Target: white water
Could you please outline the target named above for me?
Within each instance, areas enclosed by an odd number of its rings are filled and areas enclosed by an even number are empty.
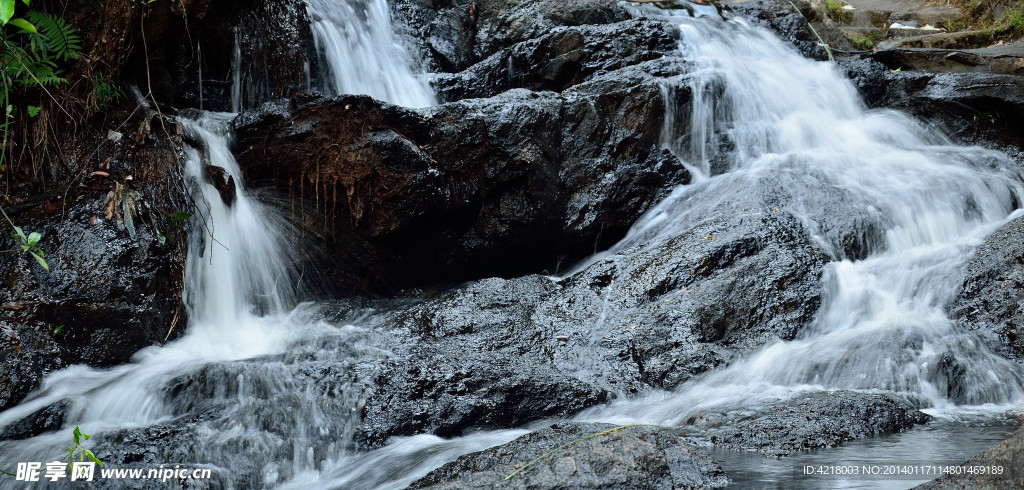
[[[287,314],[294,301],[295,274],[290,252],[284,245],[285,238],[263,208],[240,187],[233,207],[225,205],[215,188],[202,178],[203,158],[199,150],[187,148],[186,176],[194,185],[197,206],[194,218],[196,229],[191,235],[184,299],[190,322],[187,336],[164,347],[147,348],[136,355],[136,363],[108,370],[99,370],[76,366],[47,377],[41,390],[21,405],[0,415],[0,426],[61,399],[75,400],[71,419],[83,424],[114,426],[151,423],[165,415],[157,393],[166,378],[203,362],[239,359],[280,351],[289,335]],[[228,148],[227,129],[230,118],[209,113],[200,124],[183,120],[188,131],[193,131],[207,143],[208,160],[219,164],[240,183],[241,174]]]
[[[613,255],[643,244],[671,239],[695,220],[686,204],[690,196],[711,192],[725,196],[757,191],[757,181],[767,177],[783,179],[798,198],[787,211],[801,218],[811,231],[827,226],[814,220],[822,189],[851,193],[864,208],[849,210],[885,231],[879,243],[868,243],[869,257],[863,261],[844,256],[843,243],[824,233],[812,237],[835,259],[822,279],[826,294],[816,320],[793,341],[774,343],[752,356],[675,391],[598,408],[578,416],[585,420],[628,421],[675,425],[704,410],[721,410],[783,399],[808,390],[854,389],[896,392],[939,411],[960,405],[991,405],[994,411],[1016,408],[1024,397],[1024,377],[1019,366],[989,352],[979,339],[953,325],[943,310],[959,283],[960,269],[986,234],[1005,222],[1024,193],[1018,168],[1007,156],[979,148],[957,147],[941,134],[893,111],[867,111],[852,84],[841,76],[834,64],[808,61],[769,33],[737,21],[727,23],[689,19],[681,25],[683,40],[680,47],[696,67],[686,78],[694,96],[688,119],[692,129],[683,140],[666,138],[667,145],[702,177],[719,175],[677,191],[638,222],[628,236],[608,253]],[[944,356],[964,369],[965,393],[951,393],[938,365]],[[733,150],[722,158],[717,154],[723,133]]]
[[[426,77],[413,75],[415,60],[394,33],[387,0],[305,0],[313,23],[312,28],[318,51],[322,54],[322,66],[327,66],[330,72],[325,90],[337,94],[363,94],[399,105],[410,107],[426,107],[436,103],[436,99]]]

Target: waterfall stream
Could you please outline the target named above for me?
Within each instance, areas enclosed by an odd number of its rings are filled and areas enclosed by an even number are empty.
[[[327,0],[305,0],[313,23],[312,27],[318,50],[322,53],[330,72],[325,90],[337,94],[366,94],[378,99],[409,107],[426,107],[435,103],[436,99],[426,79],[413,74],[413,59],[394,34],[389,7],[386,0],[354,0],[343,2]]]
[[[692,64],[685,76],[694,98],[691,108],[672,108],[661,140],[699,177],[648,212],[622,241],[600,256],[613,258],[640,244],[669,240],[691,219],[688,198],[700,192],[728,197],[750,191],[765,175],[780,179],[800,197],[788,211],[803,219],[816,242],[833,259],[822,281],[826,296],[814,322],[793,341],[777,341],[719,371],[687,383],[672,392],[654,392],[587,410],[573,419],[677,426],[703,411],[753,407],[811,391],[844,389],[895,392],[940,415],[1005,413],[1024,401],[1024,373],[1019,366],[991,353],[978,339],[954,325],[943,311],[955,292],[960,270],[985,235],[1008,220],[1024,197],[1024,177],[1008,157],[987,149],[957,146],[944,136],[897,112],[868,110],[852,85],[833,64],[809,61],[763,29],[708,15],[676,18],[682,33],[680,49]],[[190,242],[185,297],[190,326],[182,339],[137,353],[134,363],[106,370],[75,366],[48,376],[40,389],[19,405],[0,414],[0,428],[56,403],[68,401],[67,420],[97,435],[98,444],[132,442],[139,429],[188,433],[188,446],[174,449],[210,469],[224,486],[248,488],[400,488],[458,456],[513,440],[527,430],[482,431],[452,440],[424,434],[400,439],[377,451],[357,452],[354,437],[362,395],[370,388],[356,375],[364,359],[389,357],[389,338],[372,309],[348,308],[339,316],[332,303],[303,303],[296,293],[302,248],[281,217],[249,193],[230,149],[230,114],[209,113],[182,124],[203,148],[187,148],[186,172],[198,206]],[[307,0],[316,41],[331,71],[330,89],[336,93],[367,94],[398,105],[422,107],[436,103],[432,91],[393,32],[386,0]],[[822,191],[847,191],[860,206],[851,210],[873,234],[861,244],[859,257],[812,217]],[[0,441],[0,468],[12,467],[19,461],[50,461],[68,441],[64,430],[19,441]],[[967,392],[952,393],[935,372],[945,359],[956,359],[967,378]],[[222,168],[238,188],[230,206],[208,180],[208,165]],[[239,49],[236,43],[233,107],[239,108]],[[673,138],[672,117],[692,128],[684,138]],[[10,480],[0,480],[0,488],[14,488]]]

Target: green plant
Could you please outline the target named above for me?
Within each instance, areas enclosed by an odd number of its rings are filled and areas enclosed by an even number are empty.
[[[101,73],[92,77],[93,91],[97,104],[101,107],[105,107],[124,96],[124,93],[111,81],[107,79]]]
[[[67,454],[59,460],[60,462],[73,463],[76,459],[80,462],[84,462],[87,458],[99,466],[105,465],[91,450],[83,446],[83,441],[91,440],[91,435],[82,432],[77,425],[73,431],[73,443],[66,448]],[[0,470],[0,473],[13,477],[17,477],[17,475],[8,471]]]
[[[850,42],[858,49],[863,50],[872,50],[874,47],[874,42],[869,35],[862,34],[857,33],[851,36]]]
[[[852,20],[853,14],[844,9],[846,5],[844,1],[830,0],[825,0],[825,5],[826,15],[834,21],[844,23],[850,23]]]
[[[20,247],[22,253],[26,253],[32,256],[45,270],[49,271],[48,264],[45,259],[45,254],[38,244],[41,238],[41,234],[37,232],[32,232],[26,235],[22,228],[15,225],[0,205],[0,212],[13,229],[14,233],[12,235],[15,239]]]
[[[0,128],[3,133],[3,142],[0,146],[0,169],[4,169],[10,128],[17,110],[11,99],[13,91],[26,87],[38,87],[50,94],[48,88],[66,82],[58,63],[78,59],[81,48],[81,40],[77,30],[58,16],[37,11],[27,11],[23,17],[13,18],[19,2],[15,0],[0,0],[0,64],[4,65],[0,73],[0,103],[4,116]],[[39,107],[29,107],[26,112],[33,117],[39,113]],[[26,7],[30,7],[30,0],[20,0]]]
[[[1008,26],[1015,34],[1024,35],[1024,1],[1019,1],[1012,6],[1007,7],[1003,19]]]
[[[67,447],[68,455],[68,463],[75,461],[76,455],[79,461],[83,461],[87,458],[98,465],[103,467],[103,463],[97,458],[93,452],[82,445],[82,441],[91,439],[90,435],[82,432],[78,426],[75,426],[73,433],[73,444]]]

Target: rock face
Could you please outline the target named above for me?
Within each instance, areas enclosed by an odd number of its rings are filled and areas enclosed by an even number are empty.
[[[737,450],[756,451],[769,456],[784,456],[796,451],[834,447],[848,441],[885,433],[900,432],[933,419],[906,402],[891,395],[841,392],[817,392],[806,397],[788,401],[769,407],[753,417],[738,422],[730,420],[727,425],[710,428],[706,434],[716,446]],[[715,416],[696,425],[713,424]]]
[[[438,76],[433,83],[442,99],[451,101],[467,98],[491,97],[511,88],[522,88],[560,92],[574,85],[626,67],[665,57],[678,56],[679,30],[674,26],[664,22],[641,18],[610,24],[555,28],[541,36],[513,45],[494,54],[459,73]],[[658,76],[669,75],[660,72]]]
[[[148,7],[145,28],[147,51],[135,50],[126,67],[125,78],[140,87],[152,87],[154,97],[162,106],[224,111],[232,110],[233,80],[237,64],[240,82],[238,96],[242,107],[253,107],[271,99],[289,96],[298,91],[307,89],[318,75],[318,63],[305,4],[300,0],[231,0],[225,1],[194,0],[175,3],[158,4]]]
[[[412,484],[410,488],[438,489],[507,487],[514,488],[647,488],[655,489],[722,488],[729,482],[722,470],[705,451],[697,447],[696,442],[671,429],[649,426],[636,426],[621,428],[606,424],[579,424],[567,423],[555,425],[524,436],[509,443],[465,456],[445,465]],[[594,436],[556,451],[528,467],[528,463],[552,450],[590,436]],[[506,481],[518,468],[523,470]]]
[[[175,336],[184,330],[185,316],[179,305],[182,287],[185,244],[184,223],[168,218],[168,214],[188,209],[177,168],[181,137],[150,138],[142,134],[142,144],[127,139],[101,147],[99,157],[112,177],[91,176],[78,189],[4,207],[11,219],[27,233],[38,232],[49,270],[45,270],[29,255],[20,253],[0,255],[0,276],[5,284],[0,293],[3,316],[0,320],[0,409],[13,405],[37,386],[44,374],[76,362],[105,367],[127,362],[137,350]],[[0,236],[0,249],[20,249],[4,222]]]
[[[728,364],[737,353],[756,348],[777,338],[790,339],[812,319],[820,301],[820,278],[827,256],[812,244],[804,226],[784,210],[788,197],[782,181],[761,178],[760,189],[741,200],[722,201],[719,186],[748,186],[752,183],[728,177],[714,183],[693,185],[667,204],[672,209],[657,209],[679,217],[678,222],[656,224],[577,272],[556,279],[536,276],[480,281],[392,313],[384,320],[402,340],[376,382],[378,386],[366,401],[361,437],[366,445],[378,446],[391,436],[427,431],[455,435],[470,426],[513,427],[540,417],[574,412],[617,396],[628,396],[650,387],[672,389],[696,375]]]
[[[1012,359],[1024,360],[1024,332],[1020,331],[1024,323],[1024,225],[1024,220],[1018,218],[1008,223],[989,236],[975,252],[973,259],[966,265],[966,277],[954,302],[948,309],[951,317],[962,326],[980,335],[993,351]]]
[[[657,144],[666,105],[658,81],[638,69],[626,75],[593,79],[560,93],[513,90],[491,98],[466,100],[418,112],[355,96],[327,99],[303,97],[241,115],[237,121],[239,160],[249,180],[272,184],[294,198],[315,202],[320,214],[301,218],[321,226],[339,266],[333,274],[344,290],[389,295],[403,288],[495,275],[513,275],[556,268],[560,259],[582,256],[621,237],[633,221],[668,192],[672,186],[690,181],[683,165]]]
[[[557,27],[596,24],[607,24],[630,19],[625,8],[613,0],[546,0],[526,2],[509,2],[505,0],[445,0],[430,2],[419,0],[398,0],[391,3],[396,19],[406,25],[412,32],[422,57],[434,71],[458,72],[516,43],[539,37]]]

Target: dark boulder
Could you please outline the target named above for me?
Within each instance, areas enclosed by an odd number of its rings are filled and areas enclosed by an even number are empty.
[[[822,28],[818,12],[809,0],[796,0],[792,3],[788,0],[752,0],[754,1],[730,3],[727,8],[732,16],[742,16],[775,32],[779,37],[793,45],[806,57],[819,60],[828,60],[828,52],[822,44],[822,40],[833,46],[842,37]],[[810,23],[816,23],[817,29]]]
[[[993,351],[1012,359],[1024,360],[1024,332],[1020,329],[1024,323],[1024,245],[1024,219],[1016,218],[994,232],[976,249],[973,258],[966,264],[966,277],[948,310],[952,319],[963,327],[981,336]]]
[[[720,488],[730,483],[723,471],[705,451],[697,446],[697,442],[672,429],[652,426],[617,427],[607,424],[561,423],[523,436],[509,443],[464,456],[439,468],[412,484],[409,488],[453,489],[458,488],[646,488],[653,489]],[[527,467],[536,457],[541,459]]]
[[[382,321],[399,340],[366,403],[361,432],[365,445],[378,446],[392,436],[431,432],[446,436],[458,435],[471,426],[515,427],[541,417],[566,415],[616,397],[631,396],[651,387],[672,389],[700,374],[728,365],[737,354],[756,349],[775,339],[791,339],[812,320],[821,300],[820,277],[828,257],[812,243],[806,227],[787,211],[793,196],[783,180],[762,178],[753,183],[730,175],[685,189],[651,213],[677,215],[678,220],[640,221],[632,235],[610,252],[562,278],[533,276],[482,280],[387,314]],[[732,184],[748,190],[742,199],[724,199],[739,194],[723,190]],[[836,206],[827,209],[840,212],[848,207]]]
[[[626,20],[631,17],[625,8],[613,0],[549,0],[522,2],[509,2],[505,0],[444,0],[432,2],[421,0],[399,0],[391,3],[396,19],[408,27],[422,57],[434,71],[458,72],[514,44],[545,35],[555,27],[594,24],[607,24]]]
[[[453,101],[468,98],[491,97],[511,88],[522,88],[560,92],[582,82],[626,67],[669,56],[679,58],[679,29],[671,23],[649,19],[636,19],[612,24],[559,27],[539,37],[518,43],[487,58],[458,73],[438,75],[432,83],[443,100]],[[680,70],[678,64],[674,67],[677,74]]]
[[[698,424],[708,427],[706,434],[716,446],[735,450],[756,451],[769,456],[782,456],[805,450],[831,448],[856,439],[907,430],[933,419],[905,401],[890,395],[838,391],[834,392],[819,392],[778,403],[761,410],[757,415],[739,420],[728,420],[728,415],[706,414]]]
[[[406,331],[408,348],[398,350],[375,381],[376,387],[366,404],[361,436],[365,445],[380,446],[391,436],[429,432],[445,437],[455,436],[470,427],[512,428],[543,417],[565,417],[586,408],[609,400],[610,393],[599,386],[581,381],[566,363],[560,363],[555,353],[560,347],[550,326],[531,321],[538,303],[559,287],[551,280],[537,275],[511,280],[487,279],[393,314],[384,323]]]
[[[44,375],[67,366],[67,351],[54,339],[51,327],[44,325],[27,325],[5,319],[0,321],[0,409],[5,409],[15,404],[40,385]],[[24,429],[12,429],[17,433],[22,433]]]
[[[200,0],[180,3],[156,3],[148,7],[144,32],[147,50],[133,50],[123,77],[140,87],[152,87],[154,97],[162,105],[181,108],[188,107],[219,111],[231,111],[236,70],[239,81],[237,97],[241,108],[257,106],[265,101],[287,96],[308,88],[319,77],[318,61],[305,3],[301,0],[233,0],[221,1]]]
[[[0,429],[0,441],[9,440],[25,439],[39,435],[45,432],[56,431],[63,427],[70,402],[64,401],[40,409],[24,418]]]
[[[271,184],[294,199],[315,202],[321,216],[301,219],[321,224],[339,268],[329,273],[347,290],[389,295],[403,288],[496,275],[514,275],[555,269],[560,257],[580,257],[622,236],[631,223],[675,185],[688,182],[690,176],[681,163],[659,146],[658,136],[666,107],[657,81],[648,76],[645,82],[594,80],[562,94],[513,90],[492,98],[467,100],[418,111],[394,107],[359,95],[330,99],[295,97],[288,107],[270,104],[259,112],[244,113],[237,119],[239,160],[249,180]]]

